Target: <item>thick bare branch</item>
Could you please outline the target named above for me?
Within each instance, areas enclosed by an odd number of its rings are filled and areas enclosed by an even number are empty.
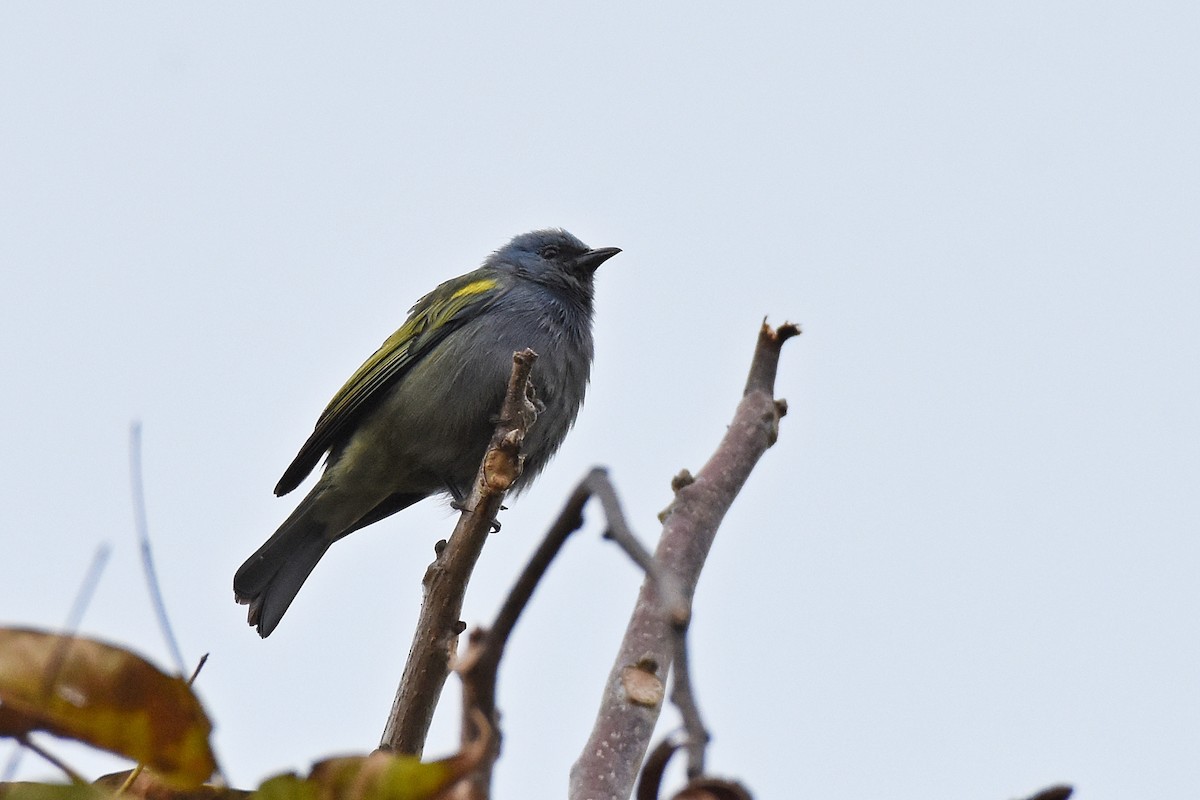
[[[779,418],[786,412],[786,404],[774,398],[774,383],[781,344],[799,333],[799,327],[787,323],[775,330],[763,323],[743,396],[732,422],[713,456],[694,478],[687,474],[675,480],[675,497],[665,513],[663,529],[655,555],[661,569],[673,577],[689,604],[718,526],[759,458],[777,439]],[[664,617],[653,581],[645,581],[606,685],[593,731],[571,772],[568,796],[574,800],[622,800],[631,796],[640,766],[661,709],[661,702],[652,702],[631,688],[644,684],[630,677],[664,680],[675,653],[670,621]]]
[[[536,418],[536,409],[530,398],[529,376],[537,355],[530,349],[514,354],[514,365],[498,424],[456,528],[444,545],[436,548],[437,556],[424,577],[425,596],[411,648],[382,738],[380,749],[401,753],[420,754],[451,665],[459,634],[466,628],[460,619],[466,587],[506,492],[520,473],[519,449],[526,431]]]

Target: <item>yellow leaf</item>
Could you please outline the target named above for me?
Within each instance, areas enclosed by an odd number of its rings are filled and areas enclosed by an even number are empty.
[[[87,784],[46,784],[26,782],[3,784],[0,793],[4,800],[106,800],[111,794],[97,787]]]
[[[20,735],[36,729],[75,739],[149,765],[171,787],[193,788],[203,783],[215,770],[215,761],[207,739],[212,727],[197,698],[183,679],[163,673],[144,659],[124,649],[90,639],[17,628],[0,628],[0,735]]]
[[[291,773],[273,777],[262,783],[256,791],[251,796],[252,800],[317,800],[317,786]]]
[[[328,759],[314,764],[308,779],[303,779],[291,774],[273,777],[262,784],[251,800],[437,800],[448,789],[468,774],[478,763],[478,754],[468,753],[433,762],[421,762],[417,756],[395,755],[377,751],[368,756],[352,756]]]

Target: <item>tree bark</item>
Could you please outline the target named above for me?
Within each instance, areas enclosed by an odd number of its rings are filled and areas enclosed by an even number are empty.
[[[760,457],[777,440],[779,420],[786,412],[786,403],[774,399],[774,384],[782,342],[800,333],[798,326],[786,324],[775,330],[763,323],[742,400],[725,435],[714,454],[694,478],[685,471],[674,481],[675,497],[664,515],[662,532],[655,555],[661,570],[674,577],[689,605],[719,524]],[[661,710],[662,693],[645,692],[645,687],[656,680],[664,684],[672,658],[673,640],[670,621],[665,617],[652,580],[645,580],[615,661],[607,679],[595,725],[581,755],[571,770],[568,795],[571,800],[624,800],[632,795],[638,772]]]

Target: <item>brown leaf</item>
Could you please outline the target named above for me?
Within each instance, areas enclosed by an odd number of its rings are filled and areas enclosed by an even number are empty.
[[[36,729],[75,739],[148,765],[170,786],[190,789],[203,783],[215,769],[215,761],[207,739],[212,727],[197,698],[183,679],[165,674],[144,659],[124,649],[87,638],[71,637],[21,628],[0,628],[0,735],[22,735]]]

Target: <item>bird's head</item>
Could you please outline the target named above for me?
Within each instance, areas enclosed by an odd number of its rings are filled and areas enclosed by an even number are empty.
[[[603,262],[620,252],[619,248],[612,247],[592,249],[563,229],[547,229],[530,232],[518,236],[490,256],[489,261],[493,266],[510,271],[520,278],[538,283],[573,298],[590,302],[593,292],[593,277],[596,270]]]

